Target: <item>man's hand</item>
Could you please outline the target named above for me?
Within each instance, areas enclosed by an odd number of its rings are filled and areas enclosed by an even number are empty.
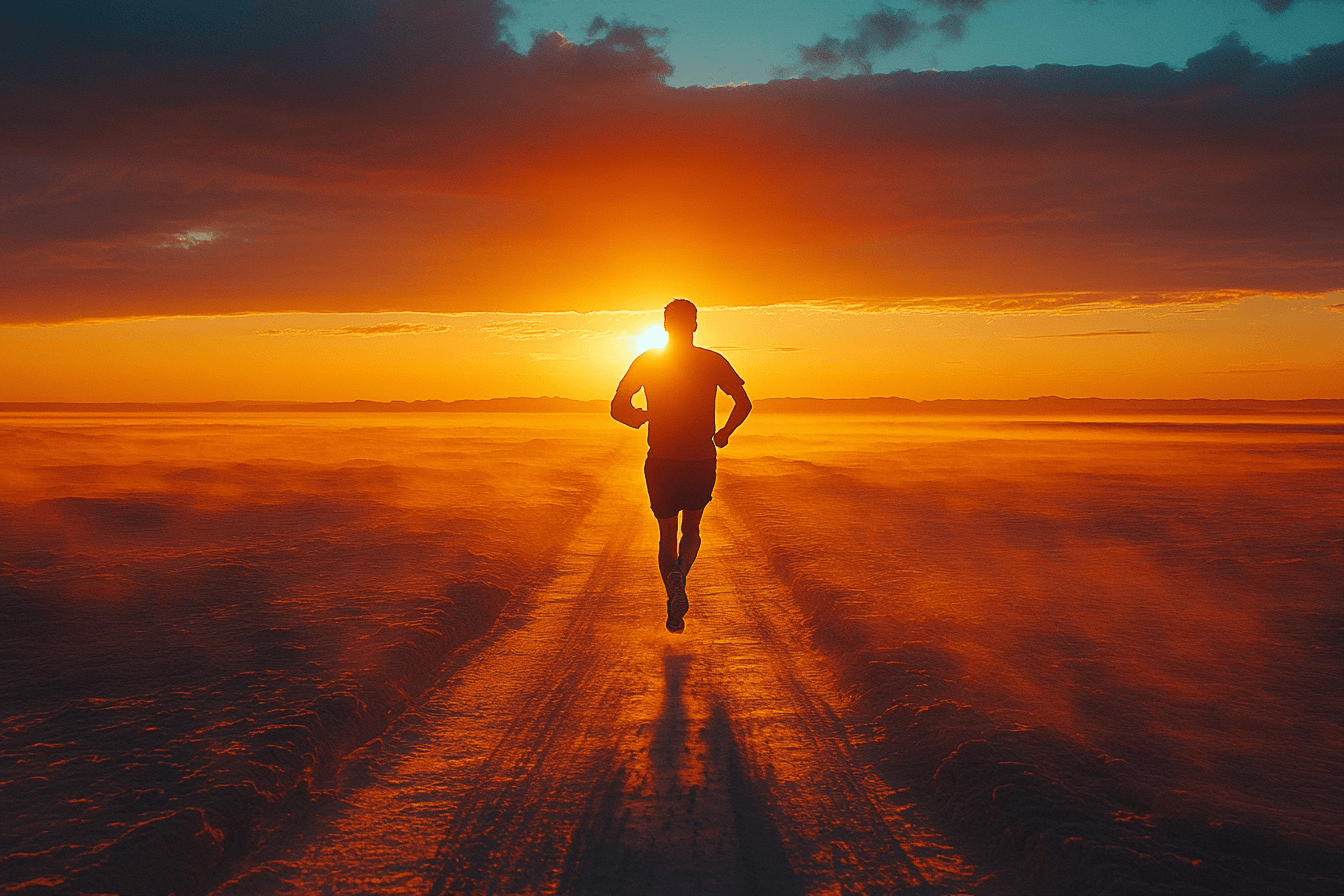
[[[727,394],[734,399],[734,406],[724,426],[714,434],[713,441],[717,447],[722,448],[728,444],[731,435],[742,423],[751,411],[752,405],[742,384],[738,384],[722,387]]]
[[[632,428],[639,429],[648,422],[648,414],[647,409],[631,406],[628,399],[624,407],[613,403],[612,417],[622,423]]]
[[[642,386],[632,382],[629,372],[619,385],[611,403],[611,416],[619,422],[636,429],[641,428],[648,420],[648,411],[643,408],[634,407],[632,403],[633,396]]]

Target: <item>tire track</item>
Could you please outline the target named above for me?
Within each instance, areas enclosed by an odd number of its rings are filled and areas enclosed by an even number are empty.
[[[856,758],[842,713],[848,702],[821,656],[806,645],[806,625],[788,590],[764,561],[765,554],[745,524],[725,502],[707,526],[710,561],[725,586],[705,596],[733,605],[733,611],[722,614],[760,654],[754,687],[745,687],[739,671],[737,686],[724,689],[731,719],[742,728],[740,739],[754,776],[772,781],[773,808],[781,817],[781,829],[789,832],[787,847],[795,869],[813,893],[839,886],[844,893],[885,893],[909,890],[948,892],[970,887],[976,874],[940,836],[915,818],[896,793]],[[783,714],[776,708],[782,703],[790,708]]]
[[[429,894],[540,892],[564,858],[569,842],[595,791],[619,785],[615,771],[616,748],[603,748],[590,733],[595,718],[603,709],[619,707],[611,676],[601,676],[611,667],[610,645],[595,634],[603,605],[582,600],[585,595],[610,594],[621,569],[620,558],[630,555],[636,522],[630,508],[592,562],[588,579],[572,593],[576,610],[538,681],[544,688],[536,705],[524,707],[476,774],[482,783],[458,808],[458,815],[444,833],[433,861],[437,869]]]
[[[802,623],[786,589],[766,567],[745,526],[720,502],[707,513],[705,547],[691,577],[692,605],[685,635],[669,636],[662,628],[663,596],[654,565],[656,527],[643,504],[638,469],[632,462],[616,466],[594,511],[579,525],[550,585],[534,595],[524,616],[501,622],[498,636],[387,738],[371,746],[317,821],[284,855],[262,863],[223,891],[280,893],[400,892],[438,894],[752,894],[956,892],[971,878],[949,849],[911,821],[881,780],[856,765],[842,718],[845,701],[823,663],[801,640]]]

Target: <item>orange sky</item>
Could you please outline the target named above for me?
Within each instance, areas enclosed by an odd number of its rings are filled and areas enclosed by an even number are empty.
[[[1014,313],[955,310],[898,310],[810,305],[703,307],[699,341],[726,354],[756,397],[896,395],[920,400],[947,397],[1019,398],[1051,393],[1074,397],[1263,398],[1339,397],[1344,390],[1344,312],[1324,308],[1321,301],[1261,297],[1191,308],[1176,306]],[[335,401],[558,395],[583,399],[607,398],[637,350],[638,335],[661,321],[659,312],[264,314],[184,317],[0,327],[0,401],[174,401],[248,399]]]
[[[550,35],[523,54],[497,40],[499,8],[483,0],[440,7],[398,2],[300,39],[283,30],[174,52],[150,42],[119,47],[104,34],[34,28],[0,64],[4,197],[0,216],[0,400],[464,398],[519,394],[605,395],[629,359],[622,342],[674,295],[706,305],[702,344],[727,346],[760,395],[998,397],[1039,395],[1315,397],[1344,395],[1337,346],[1344,301],[1344,48],[1323,47],[1288,63],[1269,62],[1232,37],[1180,68],[1052,67],[876,75],[708,89],[665,87],[666,63],[643,30],[615,29],[581,45]]]

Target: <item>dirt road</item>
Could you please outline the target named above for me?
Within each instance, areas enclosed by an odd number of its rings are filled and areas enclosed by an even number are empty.
[[[653,560],[657,529],[644,503],[637,467],[614,468],[595,510],[577,525],[551,584],[500,623],[490,643],[379,742],[355,755],[335,795],[287,847],[220,889],[224,892],[493,894],[534,893],[668,894],[957,893],[969,888],[976,875],[933,833],[911,822],[898,795],[854,760],[844,703],[820,657],[812,652],[788,595],[722,501],[706,514],[705,546],[688,582],[692,602],[684,635],[663,630],[663,599]]]

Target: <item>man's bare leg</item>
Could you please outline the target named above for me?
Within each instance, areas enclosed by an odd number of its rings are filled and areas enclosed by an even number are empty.
[[[687,510],[682,513],[680,546],[677,556],[679,567],[683,574],[688,573],[697,555],[701,545],[700,524],[704,512],[704,508],[696,510]]]
[[[684,630],[683,617],[688,607],[685,595],[684,578],[678,565],[677,542],[678,518],[674,516],[669,518],[659,518],[660,537],[659,548],[659,567],[667,595],[667,610],[668,616],[666,626],[669,632],[678,633]]]
[[[667,576],[677,564],[678,558],[677,536],[678,532],[678,515],[668,518],[658,518],[659,536],[658,564],[661,578],[666,582]]]
[[[700,525],[704,512],[703,508],[699,510],[689,510],[681,512],[680,517],[659,518],[659,547],[658,562],[661,577],[665,580],[674,567],[679,568],[683,574],[687,573],[696,559],[701,544]],[[680,521],[680,541],[678,545],[678,525]]]

